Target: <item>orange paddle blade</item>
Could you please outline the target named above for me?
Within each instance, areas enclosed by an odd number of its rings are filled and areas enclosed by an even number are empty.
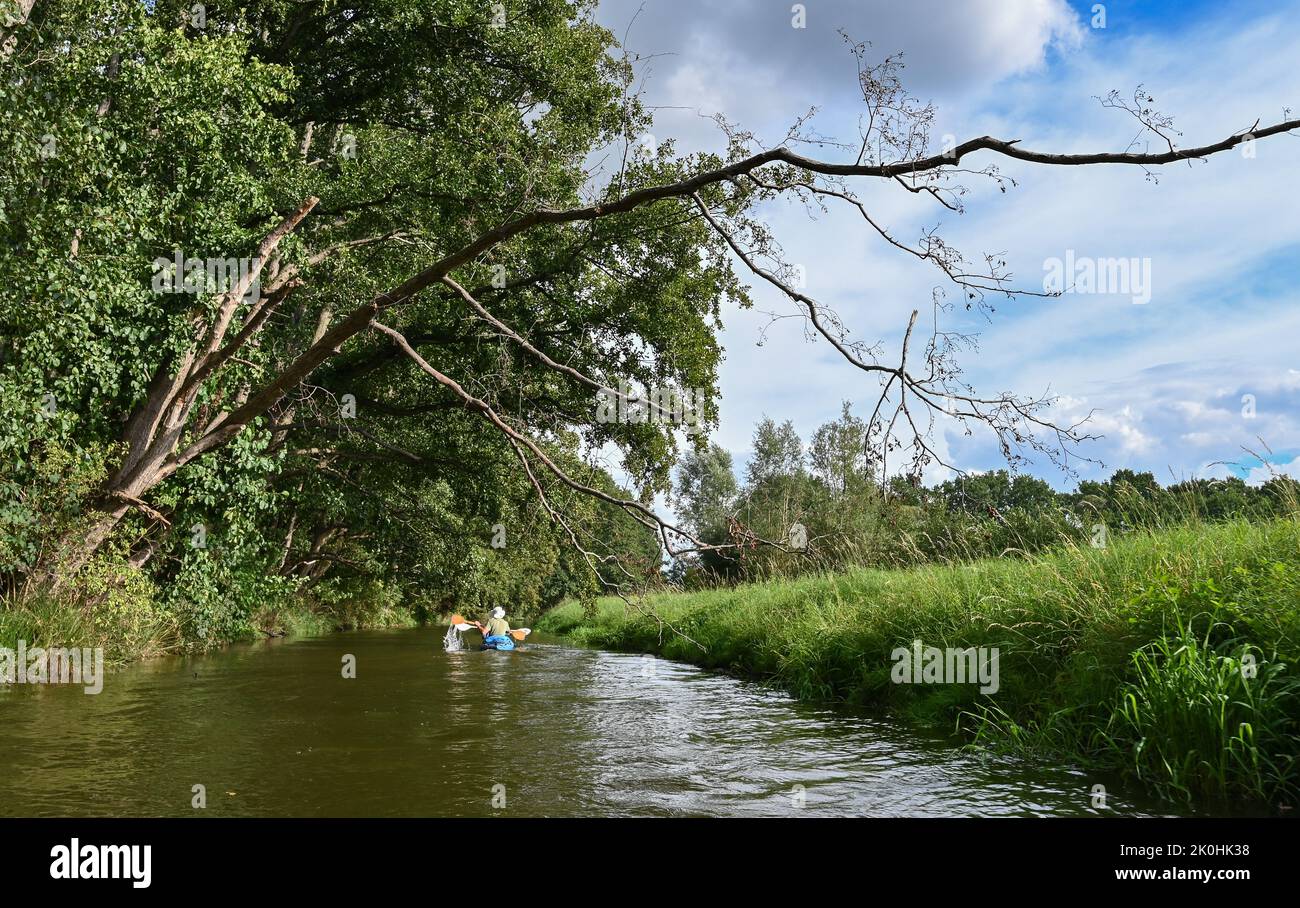
[[[516,640],[521,641],[531,633],[531,629],[527,628],[517,629],[509,631],[510,636]]]
[[[458,614],[453,614],[450,618],[450,623],[454,625],[457,624],[468,623],[464,617]]]

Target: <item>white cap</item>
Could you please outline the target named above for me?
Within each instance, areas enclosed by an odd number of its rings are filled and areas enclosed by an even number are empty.
[[[491,613],[491,617],[496,618],[502,618],[506,615],[504,609],[500,607],[495,607]]]

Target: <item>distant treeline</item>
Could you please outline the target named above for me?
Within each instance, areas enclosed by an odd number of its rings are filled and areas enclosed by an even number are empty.
[[[1293,513],[1300,485],[1289,476],[1275,476],[1262,484],[1250,485],[1239,478],[1186,480],[1163,487],[1152,473],[1118,469],[1105,481],[1081,480],[1073,491],[1059,492],[1042,479],[1003,470],[959,476],[932,487],[898,474],[881,483],[877,466],[867,463],[863,442],[866,425],[844,405],[841,417],[818,428],[806,446],[789,423],[764,418],[755,428],[751,456],[742,481],[737,481],[730,454],[717,445],[687,455],[677,472],[674,503],[686,526],[707,544],[726,547],[678,559],[673,565],[672,578],[690,587],[802,574],[857,565],[894,566],[1028,553],[1065,543],[1105,546],[1112,535],[1194,521],[1261,520]]]

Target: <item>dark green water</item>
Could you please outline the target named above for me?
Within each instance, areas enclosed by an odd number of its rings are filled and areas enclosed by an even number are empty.
[[[101,694],[89,696],[76,687],[0,686],[0,815],[578,816],[601,815],[1061,815],[1146,813],[1108,783],[1107,811],[1092,809],[1090,788],[1098,780],[1068,769],[973,757],[884,721],[798,702],[769,689],[649,657],[584,650],[543,638],[514,653],[443,653],[439,629],[361,632],[233,648],[210,656],[159,660],[108,675]],[[356,656],[357,678],[342,678],[343,655]],[[207,808],[191,807],[195,784],[206,786]]]

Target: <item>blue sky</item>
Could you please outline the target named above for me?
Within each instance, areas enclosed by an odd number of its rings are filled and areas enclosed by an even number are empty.
[[[1131,294],[1080,294],[1000,303],[990,319],[954,315],[945,327],[979,334],[980,350],[962,362],[978,391],[1058,395],[1061,419],[1097,411],[1089,431],[1106,436],[1083,450],[1106,468],[1083,467],[1082,476],[1097,477],[1120,467],[1151,470],[1163,479],[1229,475],[1249,447],[1280,468],[1300,475],[1300,313],[1300,211],[1292,179],[1300,162],[1300,137],[1279,136],[1258,143],[1251,158],[1234,151],[1205,161],[1161,169],[1157,183],[1126,167],[1049,168],[983,156],[1020,184],[1006,193],[972,180],[964,214],[955,216],[889,186],[861,188],[864,202],[902,240],[935,226],[973,261],[986,252],[1003,252],[1020,286],[1041,289],[1046,262],[1055,257],[1124,257],[1150,262],[1151,299],[1135,306]],[[911,3],[808,0],[806,30],[791,29],[790,2],[719,0],[704,4],[650,0],[603,0],[597,17],[641,55],[660,54],[641,68],[646,100],[656,107],[656,139],[677,138],[679,150],[722,149],[722,137],[707,117],[719,113],[774,143],[812,105],[819,132],[851,141],[862,105],[853,62],[835,31],[870,42],[876,56],[903,51],[909,88],[938,107],[933,141],[990,134],[1045,151],[1123,150],[1138,132],[1132,119],[1097,102],[1112,88],[1128,96],[1142,83],[1183,133],[1178,143],[1197,146],[1300,109],[1300,30],[1295,29],[1300,3],[1106,2],[1105,28],[1092,28],[1093,4],[1060,0],[915,0]],[[763,415],[792,420],[805,441],[849,399],[862,408],[874,399],[875,385],[820,343],[808,343],[795,319],[775,323],[757,347],[767,317],[737,310],[725,314],[721,423],[713,437],[743,464],[753,424]],[[801,207],[775,205],[765,213],[793,262],[805,266],[809,293],[841,315],[857,337],[897,345],[911,308],[926,309],[938,272],[889,248],[845,210],[810,219]],[[1001,465],[991,437],[940,425],[936,445],[963,469],[989,469]],[[791,311],[784,298],[757,287],[758,310]],[[1048,463],[1028,469],[1057,485],[1073,484]]]

